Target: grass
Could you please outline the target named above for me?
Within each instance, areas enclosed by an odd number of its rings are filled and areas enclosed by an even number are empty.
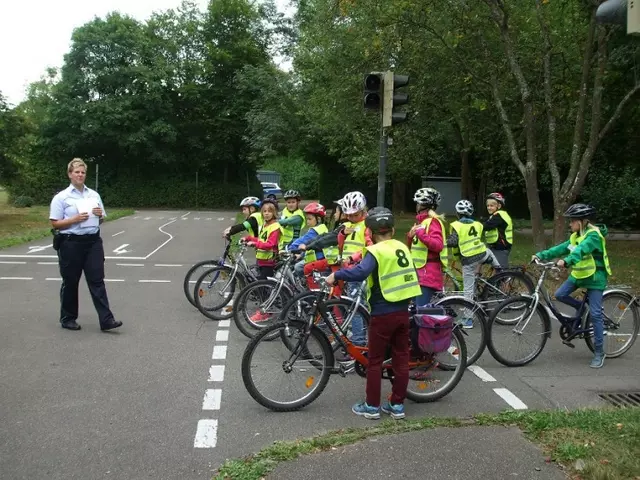
[[[640,408],[626,409],[592,409],[572,411],[545,411],[507,412],[489,415],[483,414],[468,418],[441,418],[429,417],[399,421],[387,420],[367,428],[352,428],[337,430],[311,438],[292,441],[278,441],[255,454],[243,458],[227,460],[217,472],[216,480],[236,479],[243,480],[261,479],[281,462],[295,459],[302,455],[321,452],[376,436],[403,433],[440,427],[488,426],[493,425],[516,426],[522,430],[526,438],[540,446],[547,456],[547,461],[558,462],[574,479],[591,480],[616,480],[640,478]]]
[[[49,206],[36,206],[25,208],[18,208],[10,205],[8,199],[8,193],[4,190],[0,190],[0,249],[18,245],[50,236]],[[133,209],[108,209],[106,221],[114,220],[134,213]]]

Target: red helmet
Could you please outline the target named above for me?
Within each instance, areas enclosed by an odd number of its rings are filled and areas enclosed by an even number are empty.
[[[320,217],[325,217],[326,213],[326,210],[324,206],[316,202],[312,202],[305,207],[303,211],[306,213],[317,215],[322,216]]]
[[[491,193],[487,196],[487,199],[491,199],[495,200],[504,206],[505,205],[505,201],[504,197],[501,193],[495,192]]]

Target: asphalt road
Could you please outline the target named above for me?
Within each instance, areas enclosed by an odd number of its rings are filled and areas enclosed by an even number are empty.
[[[208,478],[224,460],[253,452],[277,440],[304,437],[346,426],[368,425],[367,421],[353,415],[349,406],[363,398],[364,380],[354,375],[333,378],[319,399],[299,413],[275,414],[258,405],[246,392],[241,380],[240,361],[247,339],[228,322],[214,322],[206,319],[183,298],[182,282],[186,270],[197,261],[219,256],[223,246],[221,231],[235,219],[235,212],[147,211],[104,224],[102,234],[105,245],[107,289],[114,313],[125,325],[114,333],[101,333],[86,285],[81,282],[80,332],[61,330],[58,322],[60,277],[49,239],[0,251],[0,325],[3,331],[0,340],[0,471],[6,479],[76,479]],[[555,333],[542,355],[529,366],[512,370],[500,365],[486,353],[453,393],[435,404],[406,404],[409,416],[437,415],[458,416],[516,408],[571,408],[603,404],[597,393],[608,390],[640,390],[637,366],[640,359],[639,345],[620,359],[608,360],[604,368],[596,372],[587,366],[591,356],[583,343],[573,350],[562,345]]]

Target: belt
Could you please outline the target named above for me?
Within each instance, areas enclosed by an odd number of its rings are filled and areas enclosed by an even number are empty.
[[[59,234],[63,237],[70,240],[82,242],[83,241],[94,241],[100,237],[100,236],[99,232],[94,234],[86,234],[82,235],[74,234]]]

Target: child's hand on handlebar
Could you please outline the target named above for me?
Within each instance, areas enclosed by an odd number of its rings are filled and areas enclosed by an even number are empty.
[[[556,262],[556,265],[561,268],[566,268],[567,266],[565,261],[561,259]]]
[[[333,285],[335,282],[336,281],[334,273],[331,273],[327,278],[326,276],[325,280],[328,285]]]

